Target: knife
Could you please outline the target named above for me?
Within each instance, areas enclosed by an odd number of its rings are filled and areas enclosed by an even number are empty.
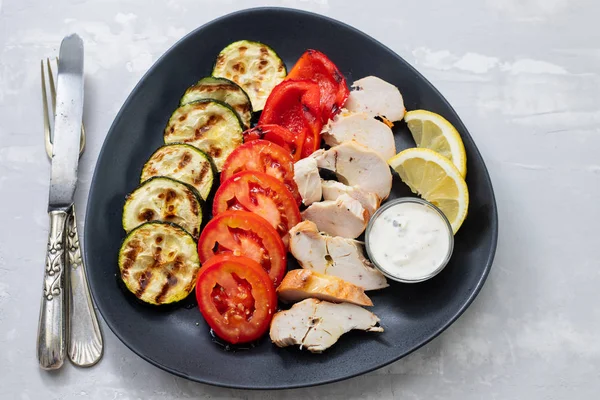
[[[66,298],[66,232],[68,216],[72,208],[77,181],[80,136],[82,120],[84,87],[83,82],[83,42],[78,35],[73,34],[64,38],[61,44],[59,55],[52,161],[48,211],[50,222],[43,285],[43,295],[41,301],[38,329],[37,348],[37,356],[41,369],[59,369],[64,361],[67,335],[66,320],[67,307]]]

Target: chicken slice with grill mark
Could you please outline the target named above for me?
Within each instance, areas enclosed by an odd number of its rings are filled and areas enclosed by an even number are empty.
[[[354,82],[351,86],[352,90],[345,105],[346,110],[357,112],[364,112],[374,117],[379,116],[383,117],[390,121],[399,121],[403,119],[406,110],[404,104],[402,95],[397,87],[375,76],[368,76]]]
[[[357,186],[367,191],[377,194],[381,200],[385,200],[389,195],[392,185],[392,174],[386,161],[375,151],[369,148],[364,145],[352,140],[333,147],[327,150],[318,150],[311,155],[317,162],[318,167],[335,172],[339,181],[350,186]]]
[[[383,328],[378,325],[380,320],[376,315],[365,309],[349,303],[332,303],[315,299],[306,299],[294,305],[288,310],[278,312],[274,316],[270,328],[270,337],[273,343],[279,347],[297,345],[314,353],[319,353],[334,345],[342,335],[352,330],[362,330],[370,332],[383,332]]]
[[[321,135],[328,146],[335,146],[347,141],[354,140],[366,146],[375,151],[385,160],[389,159],[396,154],[396,150],[393,133],[389,126],[366,113],[362,112],[346,112],[338,115],[326,127]]]
[[[342,182],[325,180],[321,182],[322,190],[322,195],[324,200],[335,200],[342,195],[346,194],[360,202],[364,209],[369,213],[369,218],[379,208],[381,201],[377,194],[364,190],[357,186],[352,186],[344,185]]]
[[[381,289],[388,286],[385,276],[371,264],[369,260],[364,257],[363,246],[359,241],[327,235],[319,232],[316,225],[310,221],[302,221],[290,230],[290,252],[304,269],[309,269],[323,274],[335,276],[360,287],[367,291]]]
[[[309,298],[315,298],[335,303],[345,302],[363,306],[372,306],[373,304],[369,297],[364,293],[364,289],[335,276],[322,274],[312,270],[306,269],[296,269],[288,272],[277,289],[278,294],[280,299],[285,302],[297,302]]]
[[[308,220],[314,222],[319,230],[334,236],[340,236],[348,238],[356,238],[364,231],[367,225],[370,215],[358,200],[354,199],[347,194],[343,194],[335,200],[329,200],[314,203],[301,213],[304,220]]]

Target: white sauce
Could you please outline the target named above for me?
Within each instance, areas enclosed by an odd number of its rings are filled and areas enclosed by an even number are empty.
[[[371,256],[378,265],[388,274],[403,280],[419,280],[427,277],[437,270],[445,260],[450,248],[451,233],[446,222],[434,209],[422,204],[411,202],[405,202],[396,204],[382,211],[373,222],[367,239]]]

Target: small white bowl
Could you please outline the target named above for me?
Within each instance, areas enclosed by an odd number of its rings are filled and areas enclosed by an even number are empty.
[[[414,197],[402,197],[387,202],[382,206],[372,215],[365,232],[365,244],[367,255],[376,268],[382,272],[387,277],[393,280],[404,283],[416,283],[425,281],[433,277],[443,270],[448,263],[453,252],[454,244],[454,237],[451,225],[444,213],[437,207],[431,203],[420,198]],[[445,223],[449,237],[449,241],[448,252],[446,256],[442,261],[433,271],[414,279],[403,278],[393,274],[380,265],[372,253],[369,244],[369,238],[372,227],[377,218],[382,215],[384,211],[393,206],[398,204],[407,202],[418,203],[435,211],[442,219]]]

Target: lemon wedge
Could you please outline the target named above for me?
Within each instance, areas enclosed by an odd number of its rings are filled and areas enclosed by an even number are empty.
[[[467,184],[456,166],[447,158],[434,151],[423,148],[410,148],[399,153],[388,160],[388,164],[399,174],[403,182],[407,184],[412,191],[439,208],[449,220],[454,233],[458,231],[466,217],[469,203],[469,196]]]
[[[458,132],[453,125],[440,115],[435,113],[424,110],[415,110],[405,113],[405,120],[412,135],[417,147],[430,149],[438,153],[452,161],[464,178],[467,172],[466,163],[466,155],[464,145]]]

